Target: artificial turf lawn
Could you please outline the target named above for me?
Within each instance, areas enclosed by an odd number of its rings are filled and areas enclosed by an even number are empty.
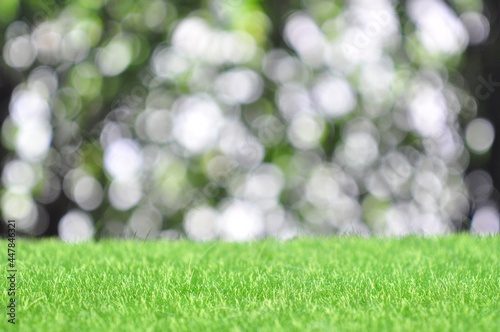
[[[500,237],[474,237],[459,235],[440,238],[363,239],[359,238],[306,238],[283,242],[269,240],[251,243],[205,243],[153,241],[108,241],[72,245],[53,240],[34,241],[18,239],[16,244],[18,301],[17,306],[17,324],[21,331],[330,331],[497,331],[500,326]],[[7,317],[3,315],[0,331],[7,326]],[[7,241],[1,241],[0,245],[7,251]]]

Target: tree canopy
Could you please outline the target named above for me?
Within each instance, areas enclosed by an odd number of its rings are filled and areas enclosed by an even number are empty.
[[[61,238],[71,240],[105,236],[168,237],[186,236],[196,240],[247,240],[271,236],[287,238],[300,234],[441,234],[463,228],[470,207],[464,172],[471,158],[481,158],[490,149],[495,132],[489,120],[477,117],[477,104],[459,71],[467,45],[488,37],[481,1],[457,0],[447,3],[436,0],[415,0],[396,5],[391,1],[360,1],[338,2],[318,0],[291,1],[223,0],[204,1],[80,0],[63,2],[10,0],[0,3],[4,78],[18,83],[12,93],[1,129],[4,150],[1,209],[4,219],[17,218],[22,231],[38,236],[57,226]]]

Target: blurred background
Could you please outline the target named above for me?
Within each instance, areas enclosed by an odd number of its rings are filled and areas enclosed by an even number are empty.
[[[16,219],[18,234],[37,237],[55,235],[66,241],[121,237],[244,241],[270,237],[288,239],[296,236],[341,234],[370,235],[444,234],[454,232],[499,233],[500,141],[495,134],[499,129],[500,47],[496,42],[499,30],[499,8],[496,0],[414,0],[410,1],[372,0],[333,1],[329,0],[147,0],[1,0],[0,5],[1,172],[0,207],[3,220]]]

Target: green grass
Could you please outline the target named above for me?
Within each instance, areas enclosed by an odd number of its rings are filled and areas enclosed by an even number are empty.
[[[72,245],[53,240],[35,241],[17,240],[18,297],[17,320],[20,331],[321,331],[497,331],[500,326],[500,237],[472,237],[460,235],[440,238],[365,239],[345,238],[300,239],[287,242],[267,241],[241,244],[146,241],[110,241]],[[0,330],[7,326],[4,314]],[[7,241],[1,241],[0,245],[7,251]]]

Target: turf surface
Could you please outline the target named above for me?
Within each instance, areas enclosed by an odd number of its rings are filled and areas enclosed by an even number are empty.
[[[500,237],[479,238],[460,235],[440,238],[365,239],[348,238],[299,239],[287,242],[267,241],[240,244],[148,241],[110,241],[72,245],[53,240],[36,241],[18,240],[16,248],[18,277],[17,327],[23,331],[290,331],[497,331],[500,326]],[[4,315],[0,330],[8,326]],[[7,253],[7,241],[0,242]]]

